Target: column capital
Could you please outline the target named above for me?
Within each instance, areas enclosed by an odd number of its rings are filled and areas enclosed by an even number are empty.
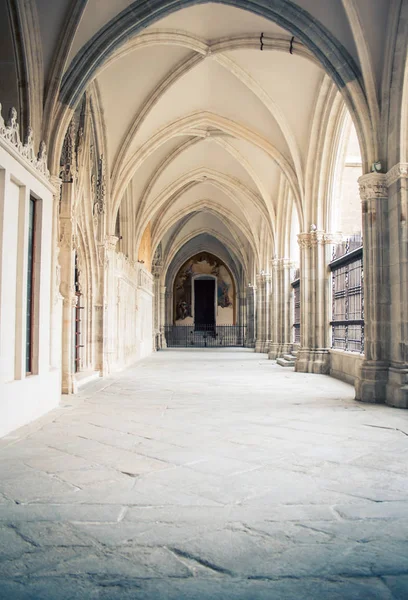
[[[262,272],[256,275],[256,279],[257,283],[261,285],[271,281],[272,276],[268,273]]]
[[[114,251],[116,249],[116,245],[119,240],[118,236],[112,235],[106,235],[105,238],[104,246],[106,250],[110,251]]]
[[[388,187],[389,187],[401,179],[408,179],[408,163],[397,163],[387,172],[386,177],[386,183]]]
[[[274,269],[281,270],[293,268],[295,264],[291,259],[287,258],[280,258],[276,257],[272,259],[271,260],[271,264]]]
[[[324,231],[317,231],[312,231],[298,234],[298,243],[301,249],[308,249],[314,247],[318,245],[325,245],[332,244],[337,242],[339,238],[339,234],[335,233],[328,233]]]
[[[387,175],[380,173],[370,173],[360,177],[358,180],[360,192],[360,197],[362,201],[377,199],[388,198],[388,192]]]

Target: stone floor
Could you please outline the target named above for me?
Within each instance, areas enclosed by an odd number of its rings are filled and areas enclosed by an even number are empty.
[[[202,350],[163,351],[110,380],[99,380],[75,397],[64,397],[60,410],[0,440],[0,599],[66,600],[70,599],[137,600],[282,600],[408,599],[408,411],[354,403],[352,387],[327,377],[293,373],[249,351]]]

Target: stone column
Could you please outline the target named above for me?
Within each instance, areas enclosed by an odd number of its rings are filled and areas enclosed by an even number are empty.
[[[308,233],[302,233],[297,236],[300,247],[300,283],[301,305],[301,345],[296,358],[295,371],[321,374],[328,374],[330,369],[329,340],[329,287],[330,279],[327,265],[329,261],[327,245],[334,242],[335,237],[322,231],[312,230]]]
[[[161,303],[160,282],[160,274],[157,269],[153,269],[154,282],[153,313],[153,350],[160,350],[160,312],[161,308],[160,303]]]
[[[104,269],[104,308],[103,331],[103,375],[107,375],[111,373],[116,352],[117,338],[117,334],[115,329],[116,319],[116,299],[115,276],[115,265],[116,245],[119,238],[113,235],[107,235],[102,249],[104,260],[103,259]]]
[[[71,394],[76,392],[75,372],[74,364],[75,352],[75,309],[77,298],[74,285],[75,271],[75,256],[74,243],[76,235],[76,222],[73,211],[75,192],[75,182],[63,182],[61,193],[60,224],[60,234],[59,238],[60,250],[59,259],[61,267],[61,284],[60,288],[63,300],[62,353],[62,393],[67,394]]]
[[[167,347],[166,339],[165,335],[166,315],[166,286],[160,286],[160,319],[159,323],[160,327],[160,340],[161,348],[163,349]]]
[[[246,300],[246,334],[245,347],[255,348],[255,309],[256,287],[250,284],[249,284],[247,289]]]
[[[402,408],[408,408],[408,222],[408,164],[401,163],[394,166],[387,175],[386,180],[389,195],[388,206],[390,241],[390,305],[391,327],[389,355],[390,363],[386,393],[386,404]]]
[[[268,354],[268,359],[275,360],[279,355],[280,350],[279,331],[279,297],[280,293],[279,286],[279,267],[280,259],[274,258],[271,262],[271,299],[270,303],[271,315],[271,341]]]
[[[389,307],[390,299],[388,265],[389,260],[388,209],[388,193],[385,174],[372,173],[359,178],[362,205],[364,254],[363,252],[364,287],[364,347],[365,359],[363,363],[360,376],[356,381],[356,399],[367,402],[385,403],[388,374],[389,336],[390,338]]]
[[[262,273],[257,276],[257,307],[256,320],[257,324],[256,331],[256,339],[255,352],[263,353],[268,352],[271,340],[270,339],[270,306],[271,284],[271,274]]]
[[[274,360],[291,350],[292,343],[291,338],[291,296],[290,273],[293,265],[289,258],[276,258],[272,260],[272,282],[271,305],[271,324],[272,340],[269,353],[268,358]]]
[[[172,325],[173,323],[173,294],[170,290],[166,290],[165,297],[165,324]]]

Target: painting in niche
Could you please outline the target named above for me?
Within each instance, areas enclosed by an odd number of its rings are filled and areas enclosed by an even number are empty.
[[[229,272],[224,263],[220,259],[209,253],[203,252],[196,255],[190,259],[182,266],[177,275],[174,286],[174,320],[176,324],[185,325],[191,325],[194,323],[193,314],[193,295],[192,291],[193,277],[197,275],[211,275],[216,277],[217,284],[217,324],[234,324],[234,307],[233,303],[234,291],[233,281]]]

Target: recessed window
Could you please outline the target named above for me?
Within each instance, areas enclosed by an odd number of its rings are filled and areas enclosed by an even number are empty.
[[[35,228],[36,206],[36,200],[30,196],[29,207],[28,238],[28,246],[27,251],[28,255],[27,266],[27,292],[26,315],[26,373],[31,374],[33,370],[33,336],[34,314],[34,276],[35,254]]]

